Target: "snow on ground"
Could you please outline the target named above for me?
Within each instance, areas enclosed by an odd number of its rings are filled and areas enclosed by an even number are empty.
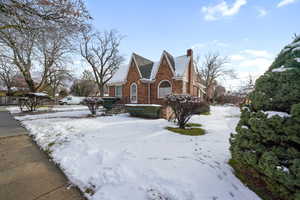
[[[38,108],[37,112],[38,111],[49,111],[47,110],[56,111],[69,111],[82,110],[86,110],[88,109],[87,106],[81,105],[55,105],[53,108],[45,107]],[[18,106],[9,106],[6,108],[10,113],[14,114],[21,113],[21,112]]]
[[[43,116],[38,119],[26,118],[19,118],[42,148],[50,151],[54,161],[61,167],[72,183],[76,185],[84,192],[89,188],[95,191],[94,195],[85,194],[91,200],[198,200],[253,200],[260,199],[233,175],[232,169],[227,163],[230,158],[229,141],[230,133],[234,131],[240,115],[239,108],[228,106],[226,107],[212,107],[211,115],[205,116],[194,116],[190,121],[202,124],[207,133],[201,136],[186,136],[166,131],[164,127],[172,124],[164,119],[150,120],[130,117],[126,114],[93,118],[70,119],[62,118],[45,119]],[[79,115],[74,110],[74,116]]]
[[[92,113],[88,110],[78,110],[80,111],[74,110],[76,111],[64,111],[51,113],[47,113],[35,115],[36,114],[31,115],[19,116],[15,116],[15,119],[23,121],[24,120],[30,120],[43,119],[58,118],[74,118],[87,117],[87,116]],[[71,119],[67,119],[69,120]]]

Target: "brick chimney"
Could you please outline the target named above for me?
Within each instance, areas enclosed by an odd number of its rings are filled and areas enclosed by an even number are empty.
[[[188,49],[187,52],[187,56],[192,56],[193,54],[193,50],[192,49]]]

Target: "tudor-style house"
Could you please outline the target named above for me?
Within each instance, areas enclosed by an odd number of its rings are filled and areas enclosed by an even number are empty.
[[[109,84],[109,96],[120,97],[123,104],[124,103],[151,104],[162,104],[165,96],[172,93],[177,94],[189,94],[194,96],[203,97],[204,92],[203,88],[204,88],[199,79],[198,72],[193,61],[193,52],[190,48],[185,55],[174,57],[166,51],[163,52],[159,61],[155,62],[133,53],[128,66],[121,66],[112,79]]]

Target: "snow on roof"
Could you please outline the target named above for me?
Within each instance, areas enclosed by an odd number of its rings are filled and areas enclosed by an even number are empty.
[[[48,96],[48,94],[40,92],[39,93],[37,92],[35,93],[28,93],[36,96],[44,96],[42,97]]]
[[[150,77],[151,81],[153,79],[155,79],[156,74],[158,70],[160,63],[159,61],[155,62],[154,63],[152,69],[151,75]]]
[[[174,57],[174,61],[175,75],[176,77],[180,77],[184,76],[186,69],[190,61],[190,56],[184,55],[182,56]],[[126,77],[128,72],[129,65],[124,65],[119,68],[110,81],[111,84],[116,83],[122,83],[126,81]],[[153,62],[153,63],[150,76],[149,79],[145,78],[144,79],[150,80],[154,80],[158,71],[160,65],[160,61],[156,61],[158,62]],[[136,57],[136,54],[132,54],[135,55]],[[165,53],[164,51],[163,55]]]
[[[113,77],[110,81],[110,83],[120,83],[125,81],[127,74],[129,66],[130,65],[123,65],[119,67],[119,68],[113,76]]]
[[[181,56],[179,56],[174,58],[175,66],[175,76],[183,76],[188,65],[190,60],[190,57],[185,55]]]
[[[176,77],[180,77],[184,76],[185,71],[189,63],[190,59],[190,57],[185,55],[182,56],[174,57],[174,61],[175,75]],[[160,62],[154,62],[154,64],[152,68],[151,78],[152,80],[155,79],[156,74],[160,65]]]
[[[125,104],[125,106],[132,107],[146,106],[155,107],[163,107],[161,105],[157,104]]]

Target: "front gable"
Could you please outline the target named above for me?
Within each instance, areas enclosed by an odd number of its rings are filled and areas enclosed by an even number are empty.
[[[162,76],[162,74],[168,74],[168,79],[172,79],[174,75],[174,70],[169,60],[165,54],[166,53],[163,53],[160,60],[158,68],[155,75],[154,79],[160,79],[159,76]],[[164,76],[166,75],[163,75]]]
[[[138,79],[142,78],[141,74],[139,70],[135,60],[133,56],[132,56],[131,60],[129,64],[128,73],[127,71],[126,81],[130,81],[131,82],[136,80],[140,80]]]

